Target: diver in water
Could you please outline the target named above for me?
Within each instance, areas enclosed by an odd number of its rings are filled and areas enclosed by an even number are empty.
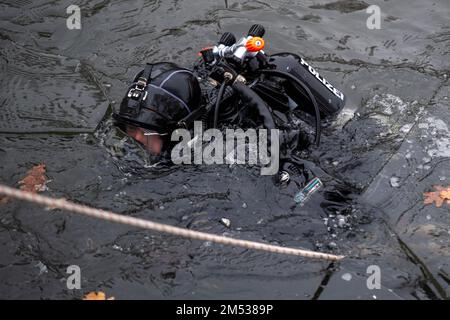
[[[170,139],[171,133],[179,127],[179,121],[200,107],[202,95],[198,80],[191,71],[179,67],[173,63],[161,62],[162,63],[147,64],[144,70],[137,74],[121,103],[119,113],[113,113],[116,123],[121,130],[144,146],[147,151],[154,155],[159,155],[165,151],[169,150],[172,145]]]
[[[121,103],[119,112],[113,114],[117,124],[125,133],[140,143],[153,155],[159,155],[170,150],[175,145],[170,139],[172,132],[178,128],[192,129],[194,121],[202,121],[205,128],[217,128],[230,125],[245,128],[260,127],[280,130],[280,167],[279,180],[286,180],[289,175],[301,171],[301,166],[294,159],[294,153],[307,147],[310,140],[306,131],[307,123],[315,126],[315,145],[320,143],[321,120],[336,116],[345,104],[345,96],[322,76],[302,58],[293,53],[282,53],[268,55],[263,51],[265,28],[260,25],[253,25],[246,36],[237,41],[234,35],[228,32],[224,33],[216,46],[204,49],[200,52],[201,57],[192,70],[181,68],[172,63],[165,62],[149,64],[137,75]],[[303,127],[294,118],[302,121]]]

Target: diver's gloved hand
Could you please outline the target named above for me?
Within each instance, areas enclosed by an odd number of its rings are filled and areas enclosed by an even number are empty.
[[[303,149],[307,147],[307,141],[303,138],[307,137],[302,134],[301,130],[294,130],[280,130],[279,140],[280,138],[280,168],[278,173],[275,177],[275,183],[285,187],[293,181],[300,187],[304,185],[307,180],[309,175],[303,164],[297,162],[293,160],[295,152]]]
[[[278,173],[275,177],[275,183],[281,186],[286,186],[291,183],[295,183],[299,187],[304,186],[309,176],[308,171],[305,169],[303,164],[295,164],[294,162],[287,160],[280,160],[280,168]]]

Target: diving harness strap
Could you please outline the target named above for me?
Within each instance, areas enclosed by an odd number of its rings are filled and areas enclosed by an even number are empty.
[[[145,90],[150,80],[151,73],[153,68],[153,64],[147,63],[144,70],[142,74],[138,79],[134,87],[130,89],[127,96],[134,101],[130,109],[132,109],[137,116],[140,110],[141,103],[146,100],[148,94]]]

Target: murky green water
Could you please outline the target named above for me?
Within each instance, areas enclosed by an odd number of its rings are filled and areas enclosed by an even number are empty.
[[[14,201],[0,206],[0,298],[79,298],[89,291],[100,290],[119,299],[136,298],[184,298],[391,299],[446,299],[450,291],[450,206],[423,205],[423,194],[435,185],[450,186],[450,83],[450,30],[448,1],[374,1],[382,10],[381,30],[369,30],[366,26],[368,4],[361,1],[109,1],[0,1],[0,181],[14,187],[33,165],[45,162],[49,179],[47,195],[65,198],[127,215],[232,237],[343,254],[348,258],[335,266],[327,263],[234,248],[153,233]],[[321,148],[309,150],[303,161],[306,167],[325,182],[325,187],[303,207],[295,206],[293,198],[298,189],[293,183],[286,188],[277,187],[270,177],[260,177],[258,169],[241,166],[185,166],[156,170],[141,149],[115,131],[107,113],[108,106],[117,107],[128,82],[146,61],[168,60],[189,67],[197,57],[198,49],[214,43],[223,31],[243,34],[253,22],[265,25],[267,53],[288,51],[300,53],[348,96],[347,108],[335,123],[325,128]],[[66,267],[73,264],[81,266],[82,290],[66,289]],[[66,29],[67,7],[72,4],[80,5],[82,30]],[[367,267],[377,265],[381,272],[381,289],[367,289]],[[220,222],[223,217],[232,221],[229,229]]]

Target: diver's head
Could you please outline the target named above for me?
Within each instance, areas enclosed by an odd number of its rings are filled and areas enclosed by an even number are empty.
[[[161,133],[154,131],[142,128],[129,124],[125,125],[125,133],[132,138],[143,145],[147,151],[153,155],[157,155],[161,154],[164,146],[167,145],[166,139],[167,133]]]
[[[122,130],[146,147],[152,154],[159,154],[170,147],[170,135],[178,126],[179,121],[198,108],[201,100],[201,91],[197,78],[188,70],[179,68],[171,63],[158,63],[149,65],[135,77],[134,82],[129,88],[121,103],[119,112],[115,112],[113,116]]]

